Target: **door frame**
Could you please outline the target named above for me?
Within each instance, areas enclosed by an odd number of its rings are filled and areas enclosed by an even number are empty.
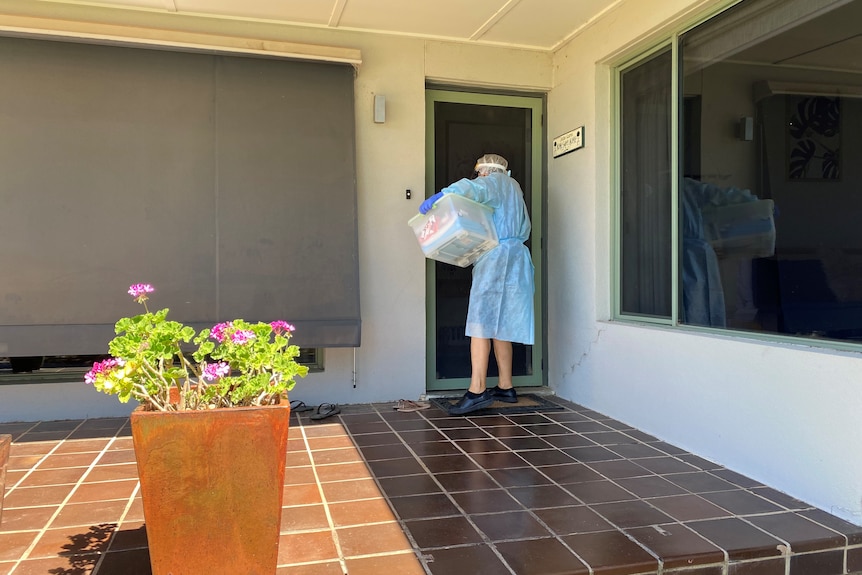
[[[544,267],[546,242],[544,238],[545,176],[544,152],[545,148],[544,117],[545,100],[543,95],[509,95],[494,93],[460,91],[441,88],[426,88],[426,140],[425,183],[426,197],[436,192],[434,178],[435,154],[434,103],[441,102],[531,109],[532,113],[531,138],[532,144],[531,148],[532,178],[530,184],[532,195],[530,209],[532,229],[531,255],[535,271],[534,317],[536,338],[532,350],[533,374],[512,377],[516,387],[529,387],[548,386],[544,359],[545,341],[545,325],[544,300],[545,280]],[[426,390],[434,392],[453,389],[466,389],[470,382],[469,378],[436,379],[437,340],[436,335],[436,272],[434,261],[426,259]],[[488,386],[496,385],[498,377],[488,377]]]

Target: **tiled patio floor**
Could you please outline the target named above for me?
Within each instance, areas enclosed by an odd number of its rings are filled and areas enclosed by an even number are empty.
[[[552,398],[564,408],[560,411],[506,416],[450,417],[435,408],[413,413],[396,413],[390,404],[344,407],[341,414],[316,423],[294,413],[291,422],[278,575],[431,574],[435,575],[520,574],[834,575],[862,570],[862,529],[742,476],[588,409]],[[133,575],[150,573],[135,462],[127,419],[0,424],[0,434],[11,433],[14,438],[6,481],[6,500],[0,528],[0,575]]]

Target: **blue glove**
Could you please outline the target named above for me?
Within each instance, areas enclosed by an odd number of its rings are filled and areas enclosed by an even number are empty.
[[[433,206],[444,194],[443,192],[438,192],[425,200],[419,207],[419,212],[423,215],[430,211]]]

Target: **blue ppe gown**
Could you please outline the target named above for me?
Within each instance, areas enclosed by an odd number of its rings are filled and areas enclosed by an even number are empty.
[[[682,225],[683,245],[683,322],[687,324],[716,327],[726,327],[726,315],[724,289],[722,284],[717,254],[705,237],[702,210],[709,205],[714,207],[758,200],[757,196],[746,190],[731,187],[724,188],[685,177],[682,193],[683,203],[683,221]]]
[[[455,193],[493,208],[493,220],[500,244],[485,254],[474,264],[466,325],[466,336],[471,337],[493,339],[532,345],[534,341],[534,269],[529,251],[524,244],[531,232],[531,224],[521,189],[517,181],[503,173],[495,172],[487,176],[470,179],[461,179],[440,191],[447,193]]]

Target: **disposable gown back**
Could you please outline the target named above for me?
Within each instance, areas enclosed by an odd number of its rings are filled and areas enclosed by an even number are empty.
[[[447,193],[455,193],[494,208],[493,219],[499,239],[499,245],[482,256],[475,264],[473,268],[466,327],[466,336],[471,337],[494,339],[532,345],[534,341],[534,269],[529,251],[524,244],[531,232],[531,224],[521,188],[516,180],[503,173],[495,172],[487,176],[470,179],[461,179],[440,191]]]

